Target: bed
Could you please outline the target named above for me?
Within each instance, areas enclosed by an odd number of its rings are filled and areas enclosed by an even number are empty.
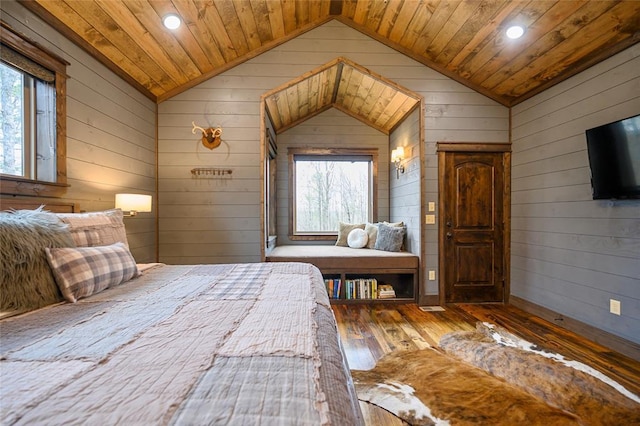
[[[65,301],[56,301],[39,308],[0,320],[1,424],[234,424],[357,425],[363,422],[320,271],[313,265],[295,262],[216,265],[136,265],[131,278],[103,288],[94,283],[92,294],[84,295],[76,287],[60,285],[59,269],[51,253],[71,254],[114,251],[127,254],[126,244],[117,242],[106,245],[66,246],[62,244],[45,249],[49,267]],[[78,297],[73,304],[67,297],[70,291]],[[71,280],[79,280],[80,273],[70,273]],[[10,289],[3,275],[2,291]],[[80,234],[86,240],[89,234],[85,228]],[[112,276],[118,268],[112,267],[106,275]]]

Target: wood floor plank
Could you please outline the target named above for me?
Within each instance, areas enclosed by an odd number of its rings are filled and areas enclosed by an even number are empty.
[[[364,304],[360,305],[332,305],[336,318],[350,368],[354,370],[368,370],[374,367],[377,360],[389,352],[426,348],[430,346],[437,347],[441,337],[448,332],[474,330],[477,322],[487,322],[497,325],[545,350],[558,353],[569,359],[581,362],[605,374],[635,394],[640,396],[640,361],[632,359],[580,336],[557,325],[510,305],[492,304],[467,304],[447,305],[442,312],[424,312],[415,304],[398,305]],[[391,414],[371,404],[361,403],[366,425],[406,425]]]

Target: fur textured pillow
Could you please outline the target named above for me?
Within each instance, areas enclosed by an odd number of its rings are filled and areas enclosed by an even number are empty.
[[[394,226],[388,226],[381,222],[378,226],[378,232],[375,247],[376,250],[381,250],[395,252],[401,251],[405,231],[404,227]]]
[[[365,227],[365,231],[367,232],[368,236],[367,248],[375,249],[376,239],[377,241],[378,227],[379,223],[367,223]],[[384,221],[386,222],[381,222],[387,226],[396,227],[403,227],[405,230],[405,236],[406,234],[406,227],[403,222],[396,222],[392,223]],[[401,246],[401,251],[403,248]],[[404,238],[403,241],[404,244]]]
[[[368,236],[365,230],[357,228],[349,232],[347,240],[349,247],[354,248],[362,248],[366,246],[368,240]]]
[[[347,241],[349,233],[354,229],[364,229],[366,224],[354,224],[339,222],[338,238],[335,244],[337,246],[341,246],[348,247],[348,241]]]
[[[45,247],[75,247],[74,242],[66,225],[58,219],[56,215],[40,208],[35,210],[21,210],[0,213],[0,310],[5,311],[24,311],[36,309],[63,300],[48,264],[45,252]]]

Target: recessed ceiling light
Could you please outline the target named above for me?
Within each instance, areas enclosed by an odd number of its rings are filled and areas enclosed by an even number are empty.
[[[506,31],[506,36],[512,39],[517,39],[521,37],[524,33],[524,29],[523,27],[518,25],[516,25],[509,27]]]
[[[181,20],[178,15],[174,14],[168,14],[163,17],[163,23],[165,27],[171,30],[177,29],[181,24]]]

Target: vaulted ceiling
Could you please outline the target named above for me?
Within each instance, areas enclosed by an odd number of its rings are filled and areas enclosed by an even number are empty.
[[[335,108],[386,134],[390,133],[420,102],[420,96],[345,58],[338,58],[264,95],[267,110],[276,133],[280,133],[330,108]]]
[[[640,1],[603,1],[411,0],[22,0],[22,4],[48,22],[154,101],[160,102],[332,19],[336,19],[507,106],[516,104],[637,42],[640,37]],[[504,29],[513,23],[519,23],[526,28],[524,37],[514,43],[505,37]],[[173,32],[163,27],[161,20],[167,13],[177,13],[185,24]]]

